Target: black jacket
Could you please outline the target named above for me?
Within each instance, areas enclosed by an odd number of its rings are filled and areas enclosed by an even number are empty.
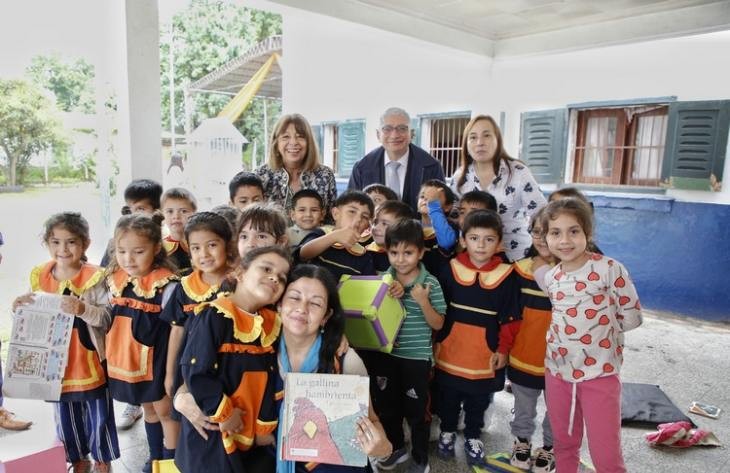
[[[413,210],[417,212],[417,205],[420,188],[423,182],[433,179],[445,180],[442,165],[433,157],[420,147],[410,144],[408,161],[403,192],[401,200],[410,205]],[[381,146],[372,151],[354,164],[347,189],[356,189],[361,190],[368,185],[374,183],[385,184],[384,165],[385,149]]]

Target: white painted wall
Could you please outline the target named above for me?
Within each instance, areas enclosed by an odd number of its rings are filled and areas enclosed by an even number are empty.
[[[516,156],[519,145],[520,113],[527,111],[561,108],[569,104],[603,100],[615,100],[665,96],[677,96],[679,101],[729,99],[730,63],[727,59],[730,48],[730,31],[696,36],[668,39],[649,42],[526,58],[495,60],[490,81],[494,94],[486,112],[496,115],[501,111],[506,111],[505,147]],[[730,151],[725,162],[723,191],[717,192],[669,190],[667,195],[690,201],[730,203]]]
[[[474,113],[487,113],[499,120],[500,111],[506,113],[504,132],[506,149],[514,156],[518,155],[521,112],[559,108],[569,104],[593,101],[631,99],[675,95],[680,100],[713,100],[730,98],[727,79],[730,75],[730,62],[725,60],[730,50],[730,31],[539,56],[494,59],[445,47],[370,27],[259,0],[253,6],[281,13],[284,21],[283,97],[285,112],[301,112],[314,124],[324,121],[365,118],[368,130],[366,148],[371,149],[378,145],[375,133],[380,113],[389,106],[402,106],[414,116],[419,114],[468,110]],[[685,200],[730,203],[730,151],[725,163],[724,180],[728,182],[720,193],[693,191],[668,190],[667,195]]]
[[[379,146],[375,133],[381,113],[388,107],[395,106],[404,108],[413,116],[427,113],[472,110],[487,102],[488,90],[487,86],[492,60],[488,57],[456,50],[373,28],[291,8],[278,8],[283,15],[284,44],[283,49],[283,101],[285,113],[296,112],[304,114],[311,123],[349,119],[366,119],[366,150]]]

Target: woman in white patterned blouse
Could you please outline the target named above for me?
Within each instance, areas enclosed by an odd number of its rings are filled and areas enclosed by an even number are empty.
[[[474,189],[490,192],[497,201],[499,214],[502,220],[504,231],[503,243],[508,257],[512,260],[522,259],[532,243],[528,228],[531,217],[538,209],[546,204],[546,200],[527,165],[509,156],[503,147],[502,137],[498,126],[492,117],[485,115],[478,115],[471,119],[464,131],[462,143],[460,168],[453,175],[452,188],[459,196]]]

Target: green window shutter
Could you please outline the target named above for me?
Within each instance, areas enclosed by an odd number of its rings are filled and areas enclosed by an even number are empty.
[[[670,103],[669,110],[666,144],[662,177],[665,183],[674,188],[702,190],[718,190],[721,184],[730,123],[730,101],[699,101]]]
[[[344,177],[349,176],[355,163],[365,155],[365,120],[347,120],[349,121],[340,122],[338,128],[338,157],[337,172],[339,176]]]
[[[544,111],[526,112],[521,115],[522,126],[521,149],[520,159],[527,164],[538,183],[561,183],[563,179],[566,148],[568,109],[557,109]]]
[[[321,125],[312,125],[311,128],[312,128],[313,136],[314,140],[317,145],[318,149],[318,153],[320,157],[320,161],[322,159],[322,155],[324,151],[324,127]]]
[[[410,127],[412,131],[412,138],[411,142],[415,145],[420,147],[421,139],[420,127],[421,123],[421,118],[412,118],[410,123]]]

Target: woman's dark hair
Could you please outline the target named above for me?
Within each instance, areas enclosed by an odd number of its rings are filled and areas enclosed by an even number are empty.
[[[334,373],[336,353],[341,343],[344,330],[344,315],[339,296],[335,279],[327,269],[309,264],[303,264],[297,266],[290,275],[289,284],[301,278],[308,278],[317,280],[323,285],[327,294],[327,311],[330,315],[325,324],[322,336],[322,344],[320,349],[318,373]]]
[[[190,235],[194,232],[199,231],[207,231],[211,232],[219,237],[224,241],[229,263],[235,260],[238,255],[234,242],[232,229],[228,221],[222,216],[217,213],[205,211],[193,214],[188,220],[184,228],[185,241],[189,244]]]
[[[84,246],[90,245],[90,235],[88,222],[80,213],[74,212],[63,212],[55,214],[48,218],[44,224],[44,231],[43,240],[47,245],[53,233],[53,228],[62,228],[79,238]],[[84,252],[81,259],[85,262],[87,258]]]
[[[135,214],[123,216],[118,220],[114,233],[113,241],[115,250],[110,252],[110,263],[108,267],[108,274],[112,274],[120,268],[116,259],[115,252],[119,239],[129,232],[133,232],[142,237],[147,239],[155,245],[159,245],[159,251],[155,254],[153,262],[153,269],[162,268],[166,268],[174,273],[178,273],[178,269],[170,257],[169,258],[162,244],[162,237],[161,224],[164,217],[158,212],[156,212],[151,216],[140,214]]]
[[[260,256],[271,253],[275,254],[285,259],[291,268],[292,260],[291,254],[288,248],[276,245],[272,245],[273,246],[260,247],[252,249],[243,256],[240,261],[239,266],[240,269],[247,270],[256,259]],[[234,292],[237,285],[236,273],[234,272],[228,274],[221,284],[221,292]]]

